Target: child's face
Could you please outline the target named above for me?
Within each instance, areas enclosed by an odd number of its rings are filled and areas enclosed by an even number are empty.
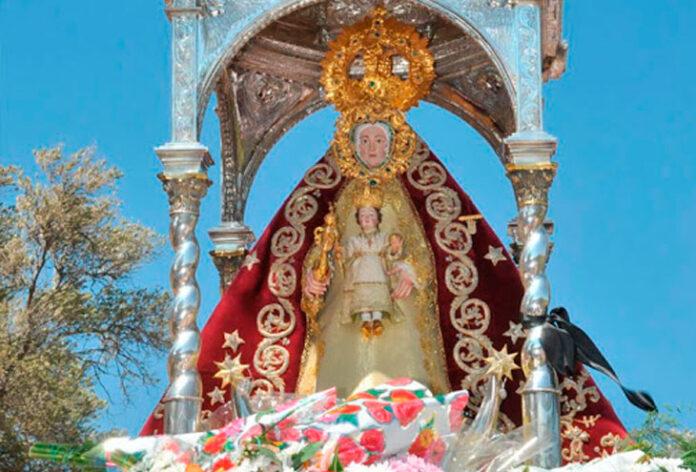
[[[358,210],[358,221],[360,226],[362,230],[367,231],[373,230],[377,228],[378,224],[378,218],[377,209],[370,207],[363,207]]]
[[[391,235],[389,241],[392,252],[396,252],[400,250],[401,249],[403,240],[401,236],[397,235]]]

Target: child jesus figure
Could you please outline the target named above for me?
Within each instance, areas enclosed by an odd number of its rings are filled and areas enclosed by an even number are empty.
[[[384,320],[389,319],[393,322],[398,322],[403,316],[395,301],[409,297],[414,287],[416,279],[413,267],[404,260],[403,238],[399,233],[386,234],[380,231],[381,213],[379,206],[359,206],[356,211],[356,217],[361,233],[349,238],[343,252],[346,270],[344,285],[344,305],[343,317],[344,321],[361,323],[361,332],[366,339],[381,335],[384,330]]]

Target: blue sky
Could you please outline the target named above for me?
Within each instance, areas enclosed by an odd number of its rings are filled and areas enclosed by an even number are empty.
[[[639,0],[627,2],[566,1],[565,36],[571,44],[569,69],[563,79],[546,85],[546,128],[559,138],[559,173],[552,189],[550,215],[556,223],[555,246],[549,268],[554,304],[566,306],[576,322],[594,337],[627,385],[651,391],[658,404],[688,409],[694,406],[696,348],[694,272],[696,261],[693,239],[696,232],[696,161],[692,145],[696,140],[696,55],[690,21],[696,16],[696,2]],[[169,135],[169,26],[160,0],[121,0],[117,2],[21,0],[0,0],[0,162],[31,167],[31,149],[63,142],[69,151],[90,144],[125,173],[119,192],[125,214],[166,234],[168,226],[167,202],[155,175],[161,170],[152,148],[166,142]],[[423,105],[410,113],[410,121],[451,170],[504,240],[506,225],[516,212],[511,187],[493,151],[468,125],[435,106]],[[331,137],[335,114],[327,108],[303,121],[279,142],[261,168],[249,201],[247,221],[258,235],[305,169],[325,151]],[[165,387],[165,359],[148,360],[161,378],[160,386],[149,389],[135,387],[130,405],[115,391],[111,406],[98,422],[103,428],[120,427],[135,433]],[[219,165],[210,171],[214,184],[203,204],[199,232],[203,255],[198,277],[203,292],[202,323],[218,301],[216,270],[206,253],[212,248],[206,231],[219,223]],[[138,275],[137,283],[167,286],[171,253],[165,247],[161,257]],[[640,424],[643,414],[630,406],[615,386],[600,379],[600,384],[628,426]],[[202,140],[219,157],[217,120],[210,109],[204,124]],[[696,413],[686,411],[680,415],[687,425],[696,429]]]

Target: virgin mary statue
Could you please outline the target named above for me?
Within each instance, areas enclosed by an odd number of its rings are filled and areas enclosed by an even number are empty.
[[[331,43],[323,64],[322,84],[327,98],[340,112],[332,145],[325,155],[307,172],[252,249],[203,330],[203,343],[198,365],[204,385],[203,409],[209,413],[230,399],[230,374],[243,372],[256,390],[308,393],[335,386],[342,397],[388,378],[409,377],[426,384],[435,394],[464,388],[470,391],[474,413],[480,398],[487,357],[495,351],[519,352],[524,336],[518,313],[523,290],[517,268],[487,222],[437,158],[406,123],[405,112],[428,93],[435,74],[427,40],[410,27],[377,10],[363,20],[347,28]],[[615,439],[626,435],[622,426],[587,374],[562,380],[564,454],[566,460],[586,459],[610,451]],[[502,406],[502,426],[512,427],[521,423],[519,390],[523,379],[519,372],[507,383],[508,395]],[[144,428],[144,434],[161,430],[161,419],[154,414]],[[406,74],[395,75],[393,64],[407,62]]]

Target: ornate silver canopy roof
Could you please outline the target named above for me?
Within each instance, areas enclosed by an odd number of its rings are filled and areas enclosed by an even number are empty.
[[[468,122],[487,139],[502,160],[506,161],[504,139],[525,127],[532,130],[540,119],[540,78],[536,63],[544,63],[546,76],[554,77],[563,70],[565,45],[561,40],[561,0],[544,0],[539,14],[500,0],[443,1],[379,0],[297,1],[206,0],[201,6],[199,57],[197,71],[197,115],[200,122],[210,95],[216,93],[222,145],[223,221],[242,221],[246,197],[257,170],[269,150],[286,131],[303,118],[326,105],[319,82],[322,60],[329,40],[344,26],[354,23],[377,5],[383,5],[399,20],[415,25],[428,38],[436,60],[437,79],[427,100],[450,111]],[[543,61],[537,48],[528,48],[521,54],[519,34],[527,35],[526,41],[542,41]],[[525,58],[531,65],[520,63]]]

